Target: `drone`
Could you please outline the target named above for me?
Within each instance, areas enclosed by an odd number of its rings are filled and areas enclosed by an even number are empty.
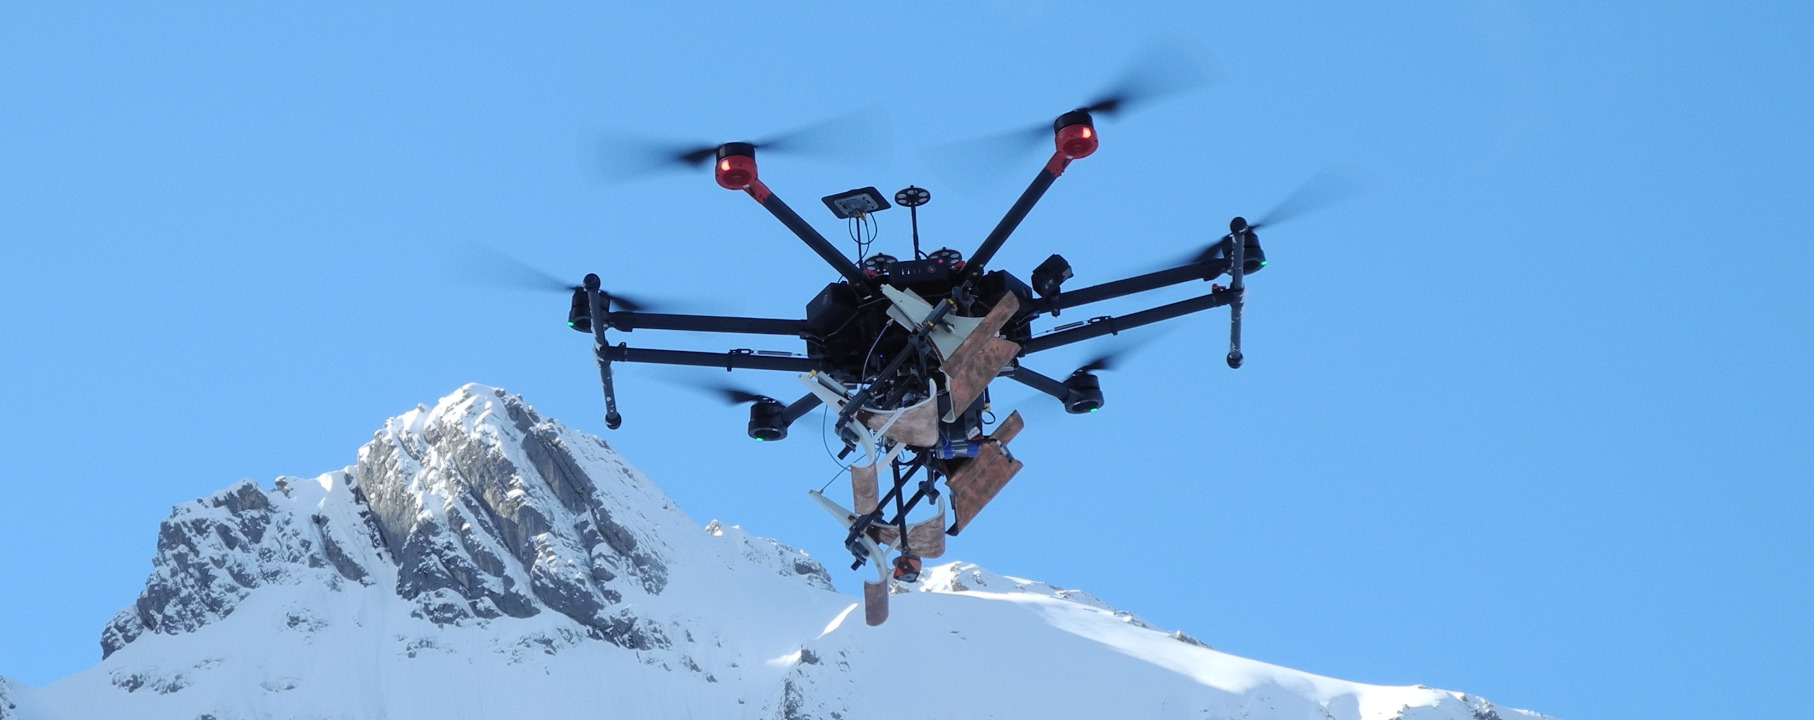
[[[1036,372],[1026,361],[1038,353],[1224,306],[1231,308],[1227,366],[1239,369],[1246,278],[1268,266],[1257,232],[1264,224],[1235,216],[1224,234],[1195,256],[1167,269],[1074,289],[1065,285],[1075,274],[1066,259],[1054,253],[1032,270],[1027,281],[990,263],[1050,187],[1074,164],[1099,150],[1096,117],[1112,114],[1130,99],[1115,94],[1061,115],[1037,131],[1052,138],[1052,154],[1009,210],[968,256],[949,247],[926,252],[921,249],[917,216],[932,194],[914,185],[893,194],[893,202],[912,213],[912,258],[877,253],[848,257],[793,209],[761,178],[756,154],[784,142],[732,142],[665,152],[667,161],[698,166],[710,162],[717,186],[749,195],[839,275],[807,303],[803,318],[791,319],[657,313],[605,290],[597,273],[572,288],[567,323],[573,330],[591,334],[604,395],[607,427],[621,427],[612,373],[619,363],[794,372],[806,391],[792,403],[734,387],[716,387],[730,402],[749,405],[748,436],[760,442],[783,441],[794,423],[821,406],[844,449],[838,460],[861,453],[847,468],[853,496],[849,508],[815,490],[808,494],[843,527],[854,571],[873,563],[878,577],[864,582],[865,619],[872,627],[887,620],[889,594],[896,584],[917,582],[924,559],[943,556],[947,537],[959,535],[1024,467],[1009,447],[1025,426],[1018,410],[996,423],[990,404],[990,383],[1003,378],[1051,396],[1070,414],[1094,413],[1106,402],[1097,372],[1109,368],[1110,357],[1096,359],[1060,378]],[[803,341],[803,353],[738,349],[720,353],[632,347],[608,333],[656,330],[777,336]],[[1226,275],[1228,280],[1200,296],[1118,316],[1094,316],[1035,335],[1033,320],[1117,298]],[[834,216],[857,224],[893,206],[875,187],[866,187],[821,198]]]

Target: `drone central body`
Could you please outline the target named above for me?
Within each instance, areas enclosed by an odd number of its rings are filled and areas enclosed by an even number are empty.
[[[613,385],[613,364],[629,362],[795,372],[808,391],[795,403],[725,388],[733,400],[751,403],[748,434],[761,442],[784,439],[791,424],[820,405],[836,412],[836,431],[846,447],[840,458],[862,451],[850,468],[853,507],[846,508],[816,492],[810,494],[844,525],[855,568],[874,561],[879,580],[864,583],[868,622],[883,622],[890,583],[917,579],[921,558],[941,556],[947,535],[957,535],[1022,467],[1006,447],[1023,426],[1017,412],[988,429],[988,385],[1002,376],[1056,398],[1072,414],[1093,412],[1105,402],[1095,371],[1107,368],[1106,359],[1088,364],[1060,380],[1035,372],[1021,362],[1030,354],[1225,305],[1231,306],[1230,367],[1239,367],[1244,277],[1266,265],[1254,228],[1236,217],[1228,233],[1181,266],[1074,290],[1063,289],[1072,267],[1056,254],[1033,270],[1030,282],[987,266],[1021,221],[1073,161],[1093,155],[1100,143],[1089,107],[1063,114],[1052,124],[1053,154],[1007,213],[969,257],[948,248],[922,254],[918,244],[917,211],[931,196],[917,186],[901,190],[894,199],[914,212],[914,258],[903,260],[880,254],[851,261],[780,199],[759,177],[755,143],[735,142],[686,152],[680,160],[711,160],[718,185],[750,195],[841,275],[813,298],[800,319],[659,314],[616,308],[595,274],[573,292],[568,321],[575,330],[593,333],[610,428],[620,425]],[[636,348],[608,341],[607,330],[657,329],[784,336],[804,340],[804,354],[739,350],[717,353]],[[1031,323],[1046,314],[1185,282],[1210,280],[1228,273],[1231,283],[1198,297],[1116,317],[1098,316],[1035,337]],[[872,187],[824,198],[835,214],[848,219],[890,207]],[[908,514],[936,506],[935,516],[913,523]]]

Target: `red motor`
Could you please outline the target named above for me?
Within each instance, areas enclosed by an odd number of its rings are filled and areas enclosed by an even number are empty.
[[[728,143],[718,148],[716,164],[714,168],[716,181],[720,186],[730,190],[745,190],[758,178],[756,161],[753,156],[754,146],[748,143]]]
[[[1087,111],[1079,110],[1061,115],[1054,124],[1056,149],[1059,153],[1070,159],[1080,159],[1093,154],[1100,144],[1093,126],[1093,119]]]

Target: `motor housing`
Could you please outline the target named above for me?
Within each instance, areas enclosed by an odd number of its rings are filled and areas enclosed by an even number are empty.
[[[577,331],[585,333],[592,333],[592,328],[590,313],[590,300],[586,290],[582,288],[575,288],[572,295],[568,322],[568,326]]]
[[[784,417],[786,406],[778,400],[764,397],[758,400],[751,406],[748,428],[748,436],[760,442],[777,441],[787,438],[787,425]]]
[[[1244,237],[1242,251],[1243,255],[1242,274],[1252,274],[1265,267],[1267,263],[1263,249],[1258,241],[1257,232],[1254,231],[1255,225],[1251,225],[1242,217],[1236,216],[1230,222],[1230,235],[1225,237],[1223,242],[1225,255],[1233,249],[1231,239],[1235,237]]]
[[[1257,234],[1249,231],[1243,235],[1243,274],[1251,275],[1266,267],[1267,261],[1264,251],[1257,238]],[[1197,258],[1199,262],[1224,259],[1232,260],[1233,236],[1224,236]]]
[[[1267,265],[1265,254],[1257,238],[1257,233],[1250,231],[1245,236],[1243,247],[1243,273],[1249,275],[1256,273]]]
[[[716,181],[720,186],[730,190],[743,190],[749,188],[758,178],[757,165],[754,156],[755,146],[749,143],[735,142],[718,147],[714,169]]]
[[[1062,115],[1054,122],[1055,142],[1057,151],[1070,159],[1081,159],[1094,153],[1100,146],[1090,113],[1084,110],[1076,110]]]
[[[1100,388],[1100,380],[1096,375],[1086,372],[1076,372],[1063,382],[1068,394],[1064,401],[1066,412],[1073,414],[1083,414],[1098,411],[1104,404],[1104,396]]]

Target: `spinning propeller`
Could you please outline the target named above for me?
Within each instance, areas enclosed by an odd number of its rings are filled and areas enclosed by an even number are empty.
[[[740,388],[723,384],[711,384],[709,385],[694,385],[697,389],[708,391],[721,397],[727,405],[738,405],[747,403],[780,402],[774,398],[756,393]]]
[[[1204,254],[1226,252],[1229,259],[1228,271],[1231,281],[1229,288],[1234,294],[1230,307],[1230,348],[1225,360],[1231,369],[1240,368],[1244,358],[1241,349],[1241,328],[1244,305],[1244,276],[1265,267],[1266,261],[1255,231],[1262,226],[1278,223],[1338,201],[1358,190],[1358,183],[1352,175],[1325,168],[1289,195],[1259,222],[1249,223],[1245,218],[1237,216],[1230,221],[1230,233]]]
[[[1256,230],[1264,226],[1277,224],[1320,209],[1346,199],[1360,191],[1360,181],[1353,173],[1333,168],[1326,168],[1310,178],[1264,215],[1260,221],[1246,224],[1247,230]]]
[[[1153,335],[1143,339],[1131,341],[1123,338],[1111,348],[1095,356],[1074,370],[1061,381],[1043,377],[1032,383],[1038,390],[1043,385],[1042,392],[1058,399],[1068,414],[1083,414],[1098,411],[1105,403],[1097,372],[1115,370],[1129,356],[1152,340]],[[1029,399],[1020,399],[1001,404],[1002,407],[1019,408],[1022,413],[1037,413],[1050,405],[1029,405]],[[1027,368],[1019,367],[1016,372],[1027,373]]]
[[[461,272],[477,282],[504,288],[544,292],[582,293],[585,288],[581,285],[570,284],[549,273],[521,261],[497,249],[481,244],[472,244],[464,248],[460,260]],[[646,302],[617,294],[606,292],[615,307],[634,312],[644,311],[650,306]],[[597,275],[587,275],[591,281],[597,282]]]
[[[749,150],[823,156],[847,156],[870,155],[876,146],[886,144],[886,118],[879,111],[863,111],[842,116],[757,140],[734,143],[747,146]],[[668,170],[687,168],[702,169],[710,165],[721,147],[729,143],[672,143],[628,136],[616,136],[600,140],[597,163],[607,180],[620,181]]]
[[[1132,342],[1124,342],[1118,346],[1096,356],[1072,372],[1062,383],[1067,391],[1067,396],[1061,400],[1067,412],[1073,414],[1094,412],[1100,409],[1105,401],[1096,372],[1114,370],[1131,353],[1150,341],[1150,337],[1145,340]]]
[[[1099,410],[1105,402],[1099,381],[1094,372],[1112,369],[1120,351],[1103,355],[1091,360],[1071,373],[1062,383],[1067,392],[1061,401],[1067,413],[1076,414],[1090,413]]]
[[[1233,236],[1239,232],[1246,240],[1243,274],[1255,272],[1264,264],[1264,254],[1254,256],[1258,249],[1253,233],[1263,227],[1270,227],[1322,209],[1351,197],[1361,190],[1361,180],[1352,172],[1336,168],[1326,168],[1310,178],[1289,194],[1272,209],[1253,222],[1238,216],[1231,220],[1229,233],[1202,250],[1177,260],[1174,265],[1222,258],[1231,253]]]
[[[685,381],[675,381],[686,386],[717,396],[729,405],[750,404],[750,418],[746,434],[759,441],[774,441],[786,438],[791,424],[808,411],[819,406],[821,402],[816,395],[809,394],[790,405],[771,397],[728,384]]]
[[[1124,346],[1097,356],[1075,370],[1072,375],[1091,373],[1101,371],[1113,370],[1128,353],[1133,350],[1135,346]]]
[[[1116,117],[1126,112],[1172,95],[1195,89],[1213,82],[1219,74],[1201,55],[1178,45],[1160,45],[1150,49],[1127,67],[1116,81],[1092,99],[1060,118],[1080,117],[1086,122],[1092,117]],[[933,150],[933,162],[967,174],[999,168],[1012,158],[1031,149],[1042,141],[1049,141],[1055,129],[1053,121],[1043,121],[1033,125],[979,138],[949,144]]]

